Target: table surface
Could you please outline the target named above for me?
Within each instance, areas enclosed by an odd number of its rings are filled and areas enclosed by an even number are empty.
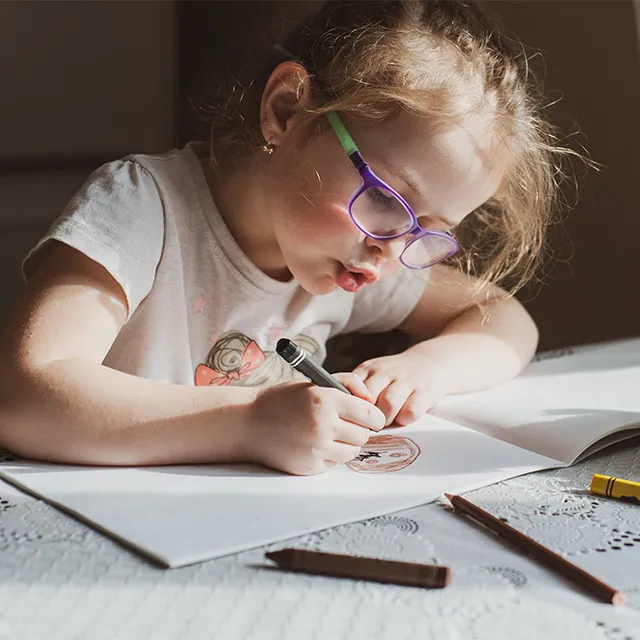
[[[465,494],[468,498],[626,593],[628,603],[621,608],[603,604],[498,540],[494,535],[451,511],[443,501],[328,530],[173,571],[158,568],[84,524],[0,481],[0,640],[122,640],[159,639],[272,640],[434,639],[549,640],[640,640],[640,506],[590,495],[588,489],[593,472],[637,479],[640,475],[640,444],[637,440],[619,444],[573,467],[520,477]],[[431,590],[282,572],[271,568],[263,552],[288,546],[450,566],[453,580],[447,589]]]

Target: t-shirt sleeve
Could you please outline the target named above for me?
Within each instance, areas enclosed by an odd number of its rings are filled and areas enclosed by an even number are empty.
[[[43,247],[53,240],[69,245],[103,266],[122,287],[128,303],[128,320],[151,290],[164,245],[164,210],[162,200],[155,181],[149,171],[133,160],[125,159],[106,164],[96,170],[70,201],[60,216],[24,259],[22,266],[23,277],[27,278],[29,273],[29,263]]]
[[[341,333],[348,333],[356,331],[366,333],[376,333],[388,331],[398,327],[413,310],[421,297],[429,277],[428,270],[413,270],[405,268],[400,268],[394,273],[372,285],[365,286],[356,294],[350,318]]]

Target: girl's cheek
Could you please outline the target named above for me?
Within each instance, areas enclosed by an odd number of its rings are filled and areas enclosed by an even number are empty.
[[[402,266],[399,260],[394,259],[392,260],[388,260],[383,263],[381,271],[381,277],[385,278],[395,272],[402,267]]]
[[[356,240],[361,234],[352,221],[347,208],[348,202],[353,190],[352,185],[348,185],[328,167],[322,167],[317,163],[312,163],[307,160],[303,160],[306,169],[290,167],[289,180],[282,180],[281,185],[287,185],[281,192],[280,197],[289,223],[296,227],[306,227],[310,232],[321,231],[327,234],[352,235]],[[311,170],[311,166],[316,167],[319,171]]]
[[[326,203],[325,212],[326,210],[326,224],[331,227],[333,232],[354,241],[365,238],[364,236],[354,223],[350,215],[347,206],[334,200]]]
[[[304,217],[311,223],[338,229],[350,221],[350,217],[347,208],[341,202],[342,198],[338,195],[326,192],[321,192],[305,190],[301,190],[297,195],[296,207],[299,212],[303,213]]]

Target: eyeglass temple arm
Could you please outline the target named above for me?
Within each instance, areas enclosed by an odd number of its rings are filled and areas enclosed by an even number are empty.
[[[324,114],[327,118],[343,148],[358,171],[359,170],[366,165],[357,146],[339,117],[335,112],[328,112]]]
[[[343,148],[358,171],[366,165],[357,146],[339,117],[335,112],[327,112],[325,115],[339,140]],[[297,60],[297,57],[280,45],[276,43],[272,48],[291,60]]]

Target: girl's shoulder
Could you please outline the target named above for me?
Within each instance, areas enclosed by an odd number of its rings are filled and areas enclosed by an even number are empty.
[[[125,161],[129,160],[142,163],[153,163],[158,164],[178,162],[187,159],[195,159],[206,156],[208,152],[208,148],[207,143],[200,141],[190,141],[182,147],[172,148],[166,151],[157,153],[137,153],[129,154],[121,159]]]
[[[183,147],[156,154],[139,153],[131,154],[102,166],[97,173],[109,177],[120,176],[116,182],[121,191],[128,191],[137,196],[142,192],[152,190],[165,208],[192,208],[194,197],[198,200],[204,208],[209,208],[210,193],[202,167],[202,158],[207,156],[207,144],[200,142],[190,142]],[[124,179],[129,184],[122,184]]]
[[[115,165],[122,163],[133,163],[141,167],[151,174],[155,176],[156,174],[165,176],[168,174],[184,172],[189,173],[193,172],[194,168],[199,166],[200,158],[206,156],[207,151],[207,147],[206,143],[195,141],[187,143],[183,148],[174,148],[165,152],[152,154],[144,153],[137,153],[128,155],[115,162],[110,164]]]

